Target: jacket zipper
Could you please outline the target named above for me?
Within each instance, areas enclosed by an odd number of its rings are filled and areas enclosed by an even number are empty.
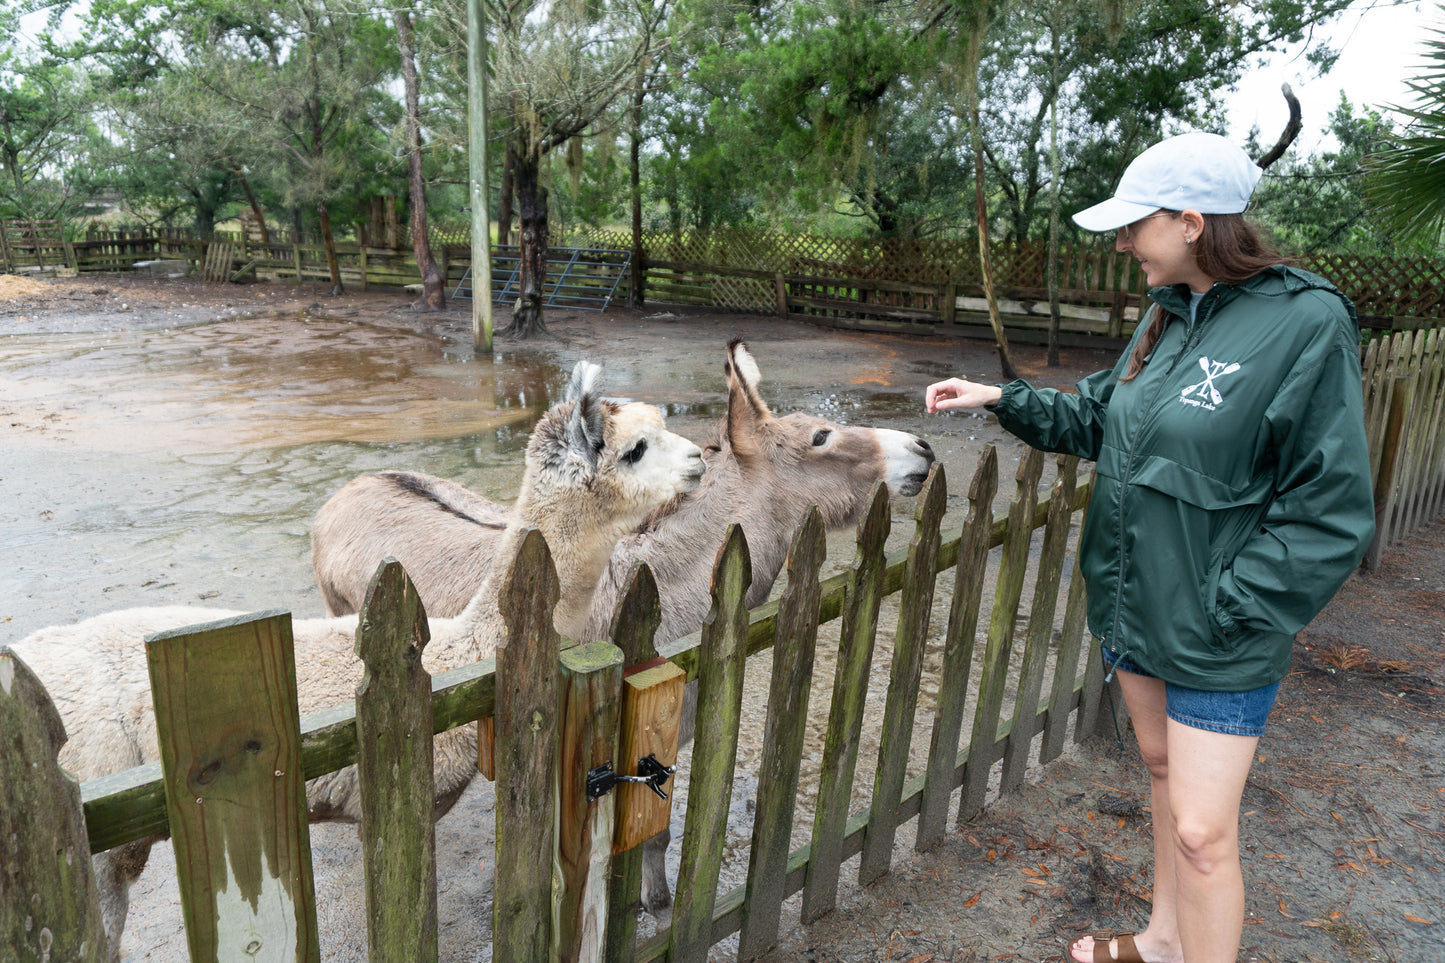
[[[1163,386],[1177,369],[1181,359],[1202,340],[1200,333],[1220,300],[1219,295],[1206,296],[1207,310],[1202,318],[1196,318],[1181,346],[1170,363],[1169,369],[1159,380],[1131,441],[1115,508],[1119,559],[1118,582],[1115,594],[1115,608],[1112,629],[1113,638],[1118,639],[1120,618],[1122,607],[1123,580],[1127,559],[1124,532],[1123,506],[1132,478],[1132,471],[1139,439],[1151,418],[1157,411],[1156,405]],[[1127,657],[1129,646],[1127,640],[1122,649],[1115,650],[1118,658],[1105,677],[1106,685],[1112,681],[1118,662]],[[1184,320],[1179,316],[1174,314],[1175,319]]]

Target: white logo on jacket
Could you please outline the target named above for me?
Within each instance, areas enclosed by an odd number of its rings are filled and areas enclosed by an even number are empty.
[[[1188,386],[1181,391],[1180,399],[1183,403],[1213,411],[1222,401],[1222,396],[1216,385],[1216,380],[1240,370],[1241,364],[1214,361],[1202,356],[1197,360],[1205,375],[1204,380]]]

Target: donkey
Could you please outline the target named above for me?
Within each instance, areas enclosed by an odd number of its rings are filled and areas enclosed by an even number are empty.
[[[655,641],[668,642],[699,629],[710,607],[711,569],[731,521],[743,524],[754,573],[747,598],[749,607],[765,601],[784,563],[791,539],[808,505],[817,505],[829,528],[857,524],[874,482],[884,480],[895,497],[916,496],[935,457],[927,442],[902,431],[841,425],[801,411],[776,417],[761,396],[759,367],[745,342],[729,342],[725,367],[729,406],[703,453],[709,467],[697,489],[665,504],[618,544],[598,583],[584,630],[572,637],[583,641],[607,638],[614,608],[635,564],[646,561],[655,576],[663,613]],[[373,484],[333,498],[319,513],[313,532],[313,560],[327,605],[359,607],[369,573],[387,554],[404,559],[403,552],[434,557],[435,565],[419,565],[413,580],[427,610],[445,614],[464,604],[491,561],[467,555],[488,540],[487,524],[498,524],[468,507],[480,497],[445,480],[408,472],[408,486]],[[669,837],[665,833],[646,845],[642,899],[647,910],[658,913],[671,903],[663,862]],[[684,707],[682,739],[691,739],[694,690],[690,685]]]
[[[648,404],[614,404],[600,399],[596,386],[598,366],[583,361],[575,368],[566,401],[547,412],[534,430],[527,449],[521,493],[491,548],[504,562],[490,568],[459,615],[429,618],[430,641],[422,652],[425,666],[432,674],[490,657],[505,632],[497,598],[527,525],[538,527],[551,549],[562,589],[553,619],[559,630],[575,635],[581,626],[596,579],[619,535],[660,504],[697,486],[705,468],[698,446],[666,430],[660,410]],[[59,761],[79,779],[86,780],[160,759],[143,640],[152,633],[244,614],[195,606],[122,610],[35,632],[12,647],[48,688],[69,734]],[[293,622],[299,709],[304,714],[352,700],[364,671],[354,652],[357,618],[352,615]],[[130,885],[140,876],[157,836],[96,855],[95,865],[111,960],[119,959]],[[436,736],[434,816],[446,814],[476,773],[476,736],[469,725]],[[360,814],[356,768],[352,767],[308,781],[308,808],[311,820],[358,821]]]

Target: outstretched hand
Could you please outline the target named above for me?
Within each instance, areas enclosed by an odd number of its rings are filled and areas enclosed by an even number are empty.
[[[945,410],[974,408],[996,403],[1001,399],[1002,389],[995,385],[986,385],[955,378],[931,384],[926,391],[926,410],[931,413]]]

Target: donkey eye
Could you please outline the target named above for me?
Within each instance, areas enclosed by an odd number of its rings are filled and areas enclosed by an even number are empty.
[[[628,464],[636,464],[644,455],[648,447],[646,440],[640,440],[633,448],[626,452],[621,456],[621,460]]]
[[[818,429],[814,434],[812,438],[812,446],[819,447],[826,443],[831,434],[831,430],[827,429]]]

